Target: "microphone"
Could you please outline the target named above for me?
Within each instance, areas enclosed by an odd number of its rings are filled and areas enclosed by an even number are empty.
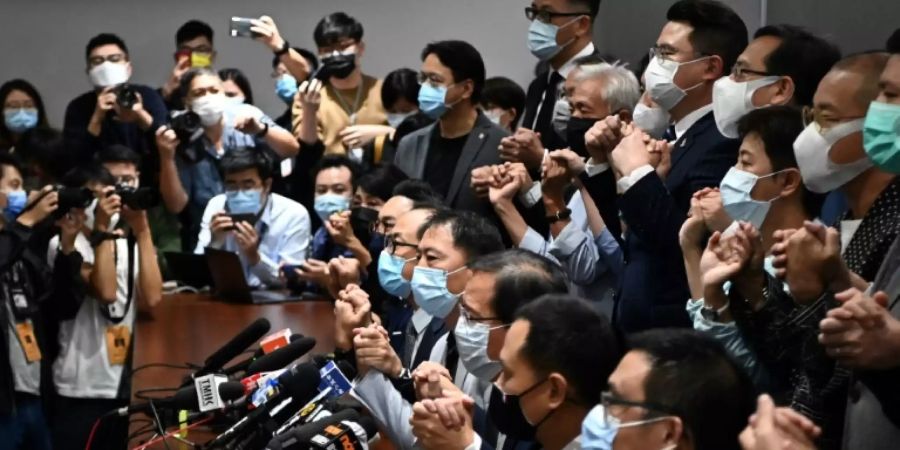
[[[361,416],[355,421],[345,420],[338,423],[326,426],[323,430],[311,439],[309,448],[317,450],[346,449],[366,448],[370,439],[374,438],[377,431],[377,427],[375,421],[371,417]]]
[[[308,353],[316,344],[316,340],[311,337],[303,337],[289,344],[263,356],[249,364],[246,370],[246,375],[250,375],[261,372],[272,371],[283,368],[292,362]]]
[[[360,413],[352,409],[346,409],[334,413],[319,420],[293,428],[283,434],[277,435],[271,439],[265,448],[267,450],[291,450],[308,449],[310,441],[317,435],[324,431],[326,427],[346,421],[358,421],[360,417]]]
[[[248,326],[205,360],[203,367],[196,371],[192,376],[197,377],[218,371],[228,362],[237,356],[266,334],[271,328],[270,322],[264,318],[259,318]]]
[[[225,403],[243,397],[243,385],[239,382],[226,381],[225,377],[216,377],[211,375],[195,379],[195,384],[183,387],[177,390],[173,396],[152,400],[152,408],[150,401],[123,407],[112,411],[119,416],[126,416],[140,412],[150,412],[154,407],[158,409],[162,408],[176,410],[184,410],[205,412],[215,409],[221,409]]]
[[[244,360],[229,367],[223,369],[223,374],[230,376],[242,371],[246,371],[250,364],[259,358],[304,337],[302,334],[293,334],[286,340],[282,339],[279,335],[276,340],[268,341],[271,336],[265,338],[260,342],[260,346],[251,357]],[[245,375],[250,375],[249,373]]]

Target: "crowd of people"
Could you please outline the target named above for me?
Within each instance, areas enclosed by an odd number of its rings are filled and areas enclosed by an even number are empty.
[[[538,61],[535,79],[524,89],[508,78],[487,73],[479,49],[461,39],[425,43],[419,68],[398,68],[381,78],[365,73],[364,24],[342,11],[321,18],[313,33],[314,51],[290,46],[271,17],[252,19],[251,37],[272,53],[273,90],[287,107],[270,115],[253,105],[252,85],[238,68],[217,69],[213,28],[193,19],[176,32],[173,70],[159,88],[131,83],[132,63],[124,36],[100,33],[85,45],[85,70],[94,88],[69,102],[61,131],[51,125],[38,89],[22,78],[0,85],[4,119],[0,125],[0,271],[5,363],[0,363],[0,449],[82,449],[92,433],[92,448],[124,448],[129,425],[125,418],[97,419],[128,403],[135,316],[163,301],[163,280],[170,277],[158,255],[165,248],[200,254],[211,248],[237,253],[250,287],[307,292],[334,300],[334,356],[357,369],[350,395],[365,407],[397,448],[447,449],[656,450],[893,449],[900,430],[900,328],[900,29],[888,38],[886,47],[843,56],[836,43],[793,24],[766,25],[751,34],[739,14],[718,0],[677,0],[642,64],[633,68],[597,51],[592,41],[601,0],[534,0],[525,6],[528,47]]]

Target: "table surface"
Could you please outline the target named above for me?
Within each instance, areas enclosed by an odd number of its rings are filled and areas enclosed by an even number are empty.
[[[152,317],[139,316],[135,327],[133,367],[154,363],[183,364],[187,363],[200,364],[209,356],[257,318],[264,317],[270,321],[272,332],[289,327],[292,332],[316,338],[317,345],[309,354],[329,352],[333,350],[333,307],[331,302],[318,300],[264,305],[226,303],[202,294],[173,294],[165,296],[163,300],[152,312]],[[142,370],[135,374],[132,384],[132,392],[147,388],[178,387],[187,370],[153,367]],[[190,433],[187,439],[202,443],[213,435],[198,428],[197,432]],[[170,448],[191,448],[170,439]],[[138,440],[129,443],[130,448],[139,444]],[[165,448],[162,443],[149,448]]]

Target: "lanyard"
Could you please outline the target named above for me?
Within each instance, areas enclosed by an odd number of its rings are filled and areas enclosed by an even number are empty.
[[[335,94],[335,97],[348,115],[350,120],[350,125],[356,125],[357,112],[360,107],[362,98],[362,94],[365,80],[361,80],[356,92],[353,108],[351,110],[348,104],[339,90],[333,87],[332,88]]]
[[[12,264],[3,276],[3,293],[7,298],[11,311],[15,318],[16,322],[21,322],[31,317],[37,311],[37,307],[32,303],[33,295],[31,277],[24,263],[20,259]]]
[[[114,324],[118,324],[122,322],[127,315],[133,303],[134,291],[134,267],[135,245],[135,239],[133,234],[129,233],[127,247],[128,258],[127,287],[127,298],[124,312],[120,318],[113,317],[111,311],[113,305],[104,305],[100,308],[101,314]],[[116,267],[116,271],[118,274],[118,244],[114,245],[114,256]]]

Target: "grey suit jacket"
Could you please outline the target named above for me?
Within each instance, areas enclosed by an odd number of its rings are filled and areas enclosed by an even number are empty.
[[[478,167],[500,163],[498,148],[502,138],[510,134],[501,128],[479,113],[474,126],[465,143],[455,168],[445,168],[454,172],[444,204],[454,209],[469,210],[490,218],[493,214],[493,210],[487,199],[478,198],[470,187],[472,170]],[[411,178],[428,181],[428,174],[424,173],[426,160],[431,140],[432,133],[439,132],[437,122],[404,137],[399,143],[393,162]]]

